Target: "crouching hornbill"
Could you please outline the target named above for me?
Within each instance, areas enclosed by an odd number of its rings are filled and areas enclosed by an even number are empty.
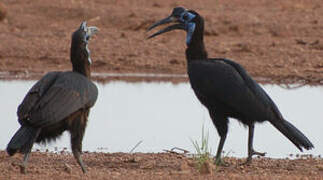
[[[186,51],[187,67],[188,74],[191,86],[200,102],[208,109],[210,116],[218,132],[220,139],[215,160],[215,164],[222,164],[221,155],[228,131],[228,118],[231,117],[236,119],[249,127],[248,148],[248,157],[246,163],[250,163],[253,155],[259,155],[263,156],[266,154],[255,151],[253,147],[254,123],[268,121],[275,127],[285,136],[301,151],[304,149],[311,150],[314,146],[305,135],[289,122],[284,119],[276,105],[256,81],[254,81],[241,65],[231,60],[220,58],[208,58],[203,41],[204,25],[204,20],[198,13],[192,10],[187,10],[182,7],[175,7],[169,17],[161,20],[150,26],[148,31],[160,25],[171,23],[173,24],[155,33],[148,37],[149,38],[177,29],[186,31],[186,43],[187,47]]]
[[[24,153],[23,162],[21,166],[21,172],[26,174],[26,168],[29,155],[34,142],[39,143],[46,143],[56,139],[65,131],[69,131],[71,135],[71,146],[73,154],[78,163],[85,174],[86,169],[81,157],[82,147],[82,141],[87,123],[90,109],[96,102],[98,94],[98,90],[96,86],[90,79],[90,64],[91,66],[90,52],[88,48],[88,43],[91,36],[99,30],[95,27],[87,27],[86,22],[82,22],[81,26],[73,33],[70,52],[70,58],[73,67],[73,71],[59,72],[49,72],[33,85],[17,109],[18,121],[21,126],[12,138],[7,146],[7,153],[11,156],[17,152]]]

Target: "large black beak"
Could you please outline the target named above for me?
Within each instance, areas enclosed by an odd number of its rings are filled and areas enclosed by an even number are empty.
[[[153,34],[146,39],[149,39],[164,33],[177,29],[185,30],[185,28],[184,24],[183,24],[179,22],[178,24],[174,24],[167,27]],[[158,26],[165,24],[176,22],[178,22],[177,18],[173,17],[174,16],[170,16],[157,22],[152,25],[148,28],[148,32],[149,31]]]

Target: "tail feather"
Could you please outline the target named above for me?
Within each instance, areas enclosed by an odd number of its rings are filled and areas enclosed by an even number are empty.
[[[31,127],[29,126],[21,126],[20,128],[14,135],[10,141],[7,146],[7,153],[11,156],[13,155],[18,151],[22,153],[26,153],[30,151],[33,145],[33,144],[38,136],[40,131],[40,129]]]
[[[279,121],[270,121],[276,128],[290,140],[302,153],[304,147],[307,151],[315,147],[314,146],[306,136],[299,130],[293,125],[287,121],[283,119]]]

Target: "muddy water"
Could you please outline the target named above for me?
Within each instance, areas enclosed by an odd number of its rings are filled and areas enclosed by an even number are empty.
[[[139,142],[143,142],[133,151],[138,152],[158,152],[175,147],[182,148],[194,153],[191,140],[200,140],[203,125],[209,133],[209,143],[214,155],[219,138],[206,109],[197,101],[188,83],[183,83],[175,85],[171,83],[128,83],[120,81],[116,81],[105,84],[98,84],[99,92],[99,98],[89,117],[89,122],[83,143],[83,150],[88,151],[121,152],[128,152]],[[291,90],[285,89],[276,85],[263,86],[279,107],[284,117],[305,133],[314,144],[316,148],[305,153],[317,155],[322,154],[323,150],[322,136],[323,138],[323,87],[303,87]],[[0,106],[1,121],[0,132],[0,149],[5,149],[6,145],[19,126],[16,117],[16,110],[29,88],[33,85],[34,81],[0,81],[0,88],[1,97]],[[268,123],[256,124],[254,146],[257,151],[265,151],[269,157],[285,157],[291,154],[299,154],[299,150]],[[229,156],[244,157],[247,153],[247,129],[235,120],[230,119],[229,133],[224,149]],[[66,147],[70,151],[69,136],[67,132],[55,143],[44,146],[35,145],[33,149],[50,150],[60,150]]]

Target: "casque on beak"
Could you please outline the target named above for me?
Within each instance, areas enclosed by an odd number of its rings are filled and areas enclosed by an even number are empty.
[[[83,21],[80,26],[80,30],[81,28],[84,32],[85,30],[86,35],[85,33],[85,40],[87,41],[95,34],[100,30],[96,27],[94,26],[87,27],[87,22],[85,21]]]
[[[185,30],[185,25],[183,22],[179,21],[179,13],[185,11],[185,9],[181,8],[175,8],[170,16],[155,23],[148,28],[148,32],[149,31],[156,27],[164,24],[175,23],[177,23],[172,25],[171,25],[153,34],[146,39],[148,39],[152,38],[161,34],[174,30],[178,29],[183,30]]]
[[[81,24],[80,29],[85,32],[84,39],[83,41],[86,43],[85,49],[86,49],[88,56],[88,60],[89,64],[92,64],[92,61],[90,57],[90,51],[88,47],[88,42],[91,37],[99,31],[99,29],[97,27],[93,26],[87,27],[87,25],[86,21],[83,21]]]
[[[98,28],[94,26],[89,26],[91,27],[87,27],[87,31],[86,32],[89,37],[90,37],[97,33],[99,30]]]

